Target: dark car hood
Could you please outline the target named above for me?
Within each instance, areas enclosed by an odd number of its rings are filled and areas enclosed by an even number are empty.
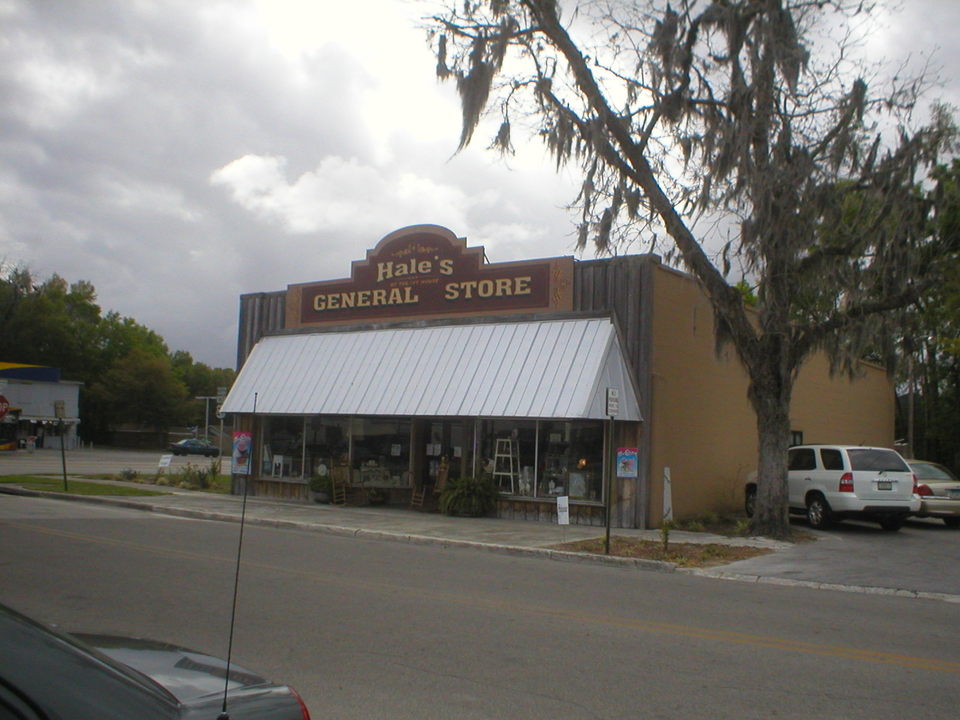
[[[213,656],[168,644],[139,638],[74,633],[74,636],[108,656],[142,673],[167,690],[183,704],[210,695],[222,695],[226,682],[226,661]],[[245,688],[270,685],[263,677],[231,663],[229,689],[230,693]]]

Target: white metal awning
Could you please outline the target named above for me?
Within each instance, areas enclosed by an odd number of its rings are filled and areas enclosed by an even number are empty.
[[[261,339],[250,354],[222,406],[222,412],[285,415],[370,415],[419,417],[605,418],[606,387],[620,388],[618,420],[641,421],[638,394],[624,358],[615,327],[607,317],[533,322],[461,325],[272,336]]]

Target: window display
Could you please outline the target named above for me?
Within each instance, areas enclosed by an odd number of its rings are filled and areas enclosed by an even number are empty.
[[[565,495],[575,499],[599,501],[602,497],[603,453],[603,424],[596,421],[547,421],[540,423],[539,432],[541,453],[540,478],[540,497],[554,497]]]
[[[490,474],[501,493],[531,497],[535,495],[534,481],[536,450],[536,422],[524,420],[483,420],[480,426],[480,457],[484,459],[482,471]]]
[[[481,456],[484,460],[483,472],[489,473],[502,494],[549,499],[564,496],[581,500],[601,501],[603,468],[603,426],[601,421],[553,421],[490,420],[482,421],[480,430]]]
[[[354,484],[376,487],[406,487],[410,485],[410,446],[411,422],[407,419],[373,418],[353,418],[352,435],[352,463]]]
[[[545,420],[497,419],[473,421],[438,419],[414,422],[407,418],[318,416],[305,419],[299,417],[265,418],[264,475],[276,477],[300,476],[301,458],[305,458],[304,472],[306,477],[341,468],[352,484],[369,487],[398,488],[413,487],[413,472],[419,473],[418,481],[433,486],[476,473],[489,475],[503,495],[550,500],[566,495],[573,500],[602,502],[604,422],[591,420]],[[474,466],[475,442],[478,455]]]

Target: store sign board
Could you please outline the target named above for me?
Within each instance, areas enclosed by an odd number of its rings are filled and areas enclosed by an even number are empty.
[[[573,257],[490,264],[485,262],[483,247],[466,247],[466,240],[439,226],[415,226],[388,235],[361,261],[354,261],[350,279],[290,285],[287,293],[286,326],[290,328],[315,325],[458,315],[487,315],[572,310]]]

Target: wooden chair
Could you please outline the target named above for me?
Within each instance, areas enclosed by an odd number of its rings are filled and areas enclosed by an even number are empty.
[[[332,469],[331,475],[332,481],[332,504],[339,506],[343,506],[346,504],[347,490],[350,484],[350,476],[351,470],[349,466],[338,466]]]

